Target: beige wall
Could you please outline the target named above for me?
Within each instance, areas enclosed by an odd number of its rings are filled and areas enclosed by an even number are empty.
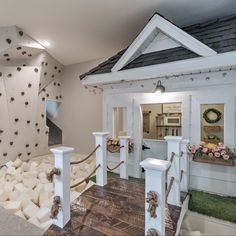
[[[57,122],[63,130],[63,145],[69,146],[75,148],[76,152],[83,153],[89,153],[95,147],[94,137],[91,132],[98,131],[102,131],[102,94],[94,94],[85,89],[80,80],[79,75],[86,72],[97,65],[103,61],[101,60],[97,60],[89,62],[77,64],[65,67],[62,74],[62,78],[61,87],[62,91],[63,101],[59,109],[59,116]]]

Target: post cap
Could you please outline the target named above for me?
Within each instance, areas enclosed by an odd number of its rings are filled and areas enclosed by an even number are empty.
[[[179,142],[183,139],[182,136],[166,136],[163,138],[167,141],[174,141]]]
[[[139,164],[145,169],[148,169],[162,171],[166,171],[170,165],[170,161],[163,160],[151,158],[148,158],[144,160]]]
[[[132,137],[130,136],[118,136],[119,139],[130,139]]]
[[[93,132],[93,135],[96,136],[108,136],[109,134],[109,132]]]
[[[50,149],[51,152],[55,154],[65,154],[70,153],[74,151],[74,148],[70,147],[66,147],[63,146],[59,147]]]

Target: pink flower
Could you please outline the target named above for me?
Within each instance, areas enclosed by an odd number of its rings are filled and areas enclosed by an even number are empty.
[[[214,150],[214,152],[219,152],[220,150],[220,148],[216,147]]]
[[[209,153],[208,155],[211,159],[213,157],[213,153]]]
[[[192,149],[191,152],[193,154],[197,153],[196,152],[196,149]]]
[[[221,153],[222,156],[226,154],[226,151],[224,150],[222,150]]]
[[[207,153],[208,149],[208,147],[207,149],[206,147],[201,150],[205,153]]]
[[[225,160],[229,160],[229,155],[223,155],[223,159]]]
[[[189,147],[189,151],[190,150],[194,149],[196,147],[193,145],[189,145],[188,149]]]
[[[220,147],[224,147],[224,144],[221,142],[219,142],[218,145]]]
[[[200,144],[202,146],[204,146],[206,143],[207,142],[201,141]]]
[[[216,158],[217,156],[219,158],[221,156],[219,152],[215,152],[214,154]]]

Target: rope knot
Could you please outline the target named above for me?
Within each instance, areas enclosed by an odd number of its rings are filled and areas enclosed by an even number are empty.
[[[47,174],[47,178],[49,182],[52,182],[53,180],[53,176],[56,175],[60,175],[61,173],[60,169],[58,168],[54,168],[48,173]]]
[[[148,210],[146,211],[150,212],[150,214],[151,218],[155,218],[157,217],[156,213],[156,209],[158,206],[158,198],[157,193],[153,191],[150,191],[147,193],[146,202],[149,203]]]
[[[60,196],[54,196],[52,208],[51,206],[51,216],[49,216],[53,219],[57,219],[57,216],[61,207],[61,201]]]

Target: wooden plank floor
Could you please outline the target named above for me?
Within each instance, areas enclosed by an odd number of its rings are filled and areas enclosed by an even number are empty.
[[[144,185],[136,182],[115,178],[109,178],[107,186],[101,187],[95,185],[86,191],[77,199],[71,204],[71,219],[63,230],[54,225],[51,226],[48,231],[45,232],[44,236],[61,235],[130,235],[144,235],[144,206],[145,196]],[[177,227],[177,223],[180,213],[181,208],[175,206],[169,205],[166,209],[166,235],[174,235]]]

